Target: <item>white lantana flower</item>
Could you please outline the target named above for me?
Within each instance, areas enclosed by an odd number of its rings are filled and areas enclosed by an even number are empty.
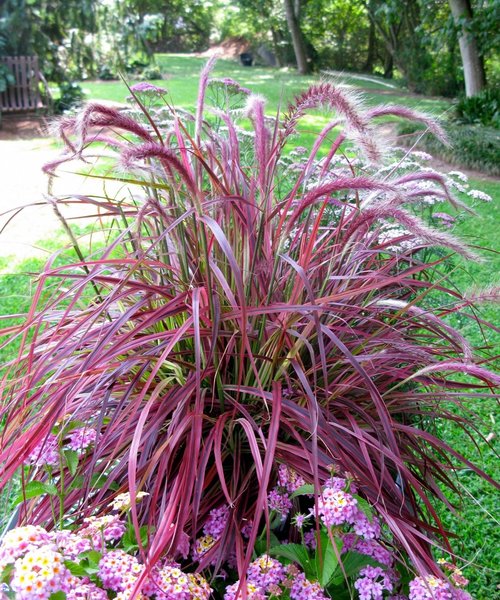
[[[112,509],[117,510],[125,511],[131,509],[131,500],[130,493],[126,492],[118,495],[112,503]],[[144,497],[150,494],[141,491],[136,494],[136,502],[138,502]]]

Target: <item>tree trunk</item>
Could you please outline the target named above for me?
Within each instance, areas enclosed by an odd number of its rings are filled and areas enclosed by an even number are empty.
[[[279,32],[273,27],[271,27],[272,42],[273,50],[274,54],[276,58],[277,66],[281,68],[284,66],[283,53],[280,43],[281,41]]]
[[[460,26],[460,31],[458,35],[460,51],[462,60],[464,74],[466,95],[468,98],[477,94],[486,86],[486,79],[483,60],[479,52],[477,41],[475,37],[468,27],[472,20],[472,10],[470,0],[448,0],[455,23]]]
[[[284,5],[288,27],[290,31],[298,70],[300,74],[307,74],[309,71],[309,65],[307,59],[306,49],[301,28],[300,28],[298,11],[295,10],[294,5],[294,0],[284,0]]]
[[[383,77],[387,79],[392,79],[393,77],[394,67],[394,63],[392,54],[390,52],[386,51],[386,53],[384,63],[384,73]]]
[[[397,24],[392,23],[387,25],[377,16],[373,3],[365,3],[368,13],[369,18],[371,22],[381,35],[387,54],[385,58],[384,73],[384,78],[392,78],[395,65],[405,77],[407,73],[406,65],[401,59],[401,55],[399,51],[400,44],[399,37],[403,21],[402,17]]]
[[[373,72],[374,65],[376,56],[376,32],[375,25],[372,20],[370,20],[369,29],[368,44],[367,55],[363,70],[370,73]]]

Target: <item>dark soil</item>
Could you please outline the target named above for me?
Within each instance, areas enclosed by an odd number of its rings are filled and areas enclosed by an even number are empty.
[[[224,41],[217,45],[214,45],[204,52],[197,55],[201,57],[206,57],[217,56],[224,59],[233,59],[238,58],[241,53],[248,52],[251,48],[251,43],[243,37],[233,37]]]
[[[45,116],[33,114],[2,114],[0,122],[0,140],[29,140],[47,137],[48,120]]]

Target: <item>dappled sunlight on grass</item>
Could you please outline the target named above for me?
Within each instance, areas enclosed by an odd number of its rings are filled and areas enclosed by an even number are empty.
[[[286,106],[287,102],[310,85],[323,79],[332,80],[341,84],[347,83],[365,89],[363,97],[367,105],[371,106],[383,103],[400,104],[440,116],[450,108],[450,102],[442,99],[429,98],[401,93],[401,88],[388,89],[386,84],[373,82],[349,73],[337,74],[333,77],[318,74],[314,76],[301,76],[293,69],[286,68],[282,69],[266,67],[242,67],[237,61],[221,60],[217,62],[213,73],[214,77],[231,77],[252,90],[260,92],[265,85],[268,111],[276,110],[277,106]],[[163,73],[164,80],[156,83],[168,90],[173,102],[185,108],[193,107],[196,100],[199,73],[207,59],[187,55],[169,54],[159,54],[156,58],[157,63]],[[94,100],[100,99],[117,102],[125,102],[128,92],[124,84],[120,81],[105,82],[95,81],[86,81],[81,84],[88,92],[88,97]],[[136,83],[135,79],[131,78],[129,84]]]

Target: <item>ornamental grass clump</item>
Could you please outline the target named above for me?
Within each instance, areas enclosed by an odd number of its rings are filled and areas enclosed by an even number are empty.
[[[98,586],[117,573],[112,552],[125,552],[135,560],[127,586],[133,596],[161,597],[159,578],[186,580],[219,598],[322,598],[341,591],[364,598],[410,593],[416,600],[437,580],[447,597],[462,598],[432,556],[433,545],[452,551],[434,505],[446,501],[442,486],[455,490],[453,471],[459,461],[489,480],[488,476],[433,434],[432,423],[444,417],[472,428],[448,407],[495,391],[500,381],[445,318],[455,311],[466,312],[472,303],[446,284],[438,269],[452,252],[474,260],[477,254],[446,230],[429,225],[419,214],[430,198],[465,210],[442,175],[422,168],[409,170],[381,142],[375,119],[392,114],[423,122],[433,133],[443,138],[439,125],[420,113],[392,106],[365,109],[344,90],[328,82],[310,87],[275,118],[267,117],[264,99],[231,82],[210,79],[211,62],[202,73],[195,115],[171,107],[163,90],[131,90],[135,108],[127,113],[91,102],[79,115],[58,121],[67,152],[46,168],[52,177],[67,160],[93,161],[102,152],[101,176],[106,195],[50,198],[59,214],[66,204],[86,205],[108,239],[104,248],[86,254],[72,235],[80,260],[59,267],[51,258],[39,276],[30,313],[13,334],[23,342],[3,381],[1,458],[3,486],[21,470],[24,490],[17,524],[77,530],[113,514],[113,501],[125,493],[142,501],[130,503],[127,543],[93,539],[90,551],[102,574],[78,584]],[[309,152],[293,146],[301,119],[319,108],[331,116]],[[408,588],[411,570],[420,578]]]

